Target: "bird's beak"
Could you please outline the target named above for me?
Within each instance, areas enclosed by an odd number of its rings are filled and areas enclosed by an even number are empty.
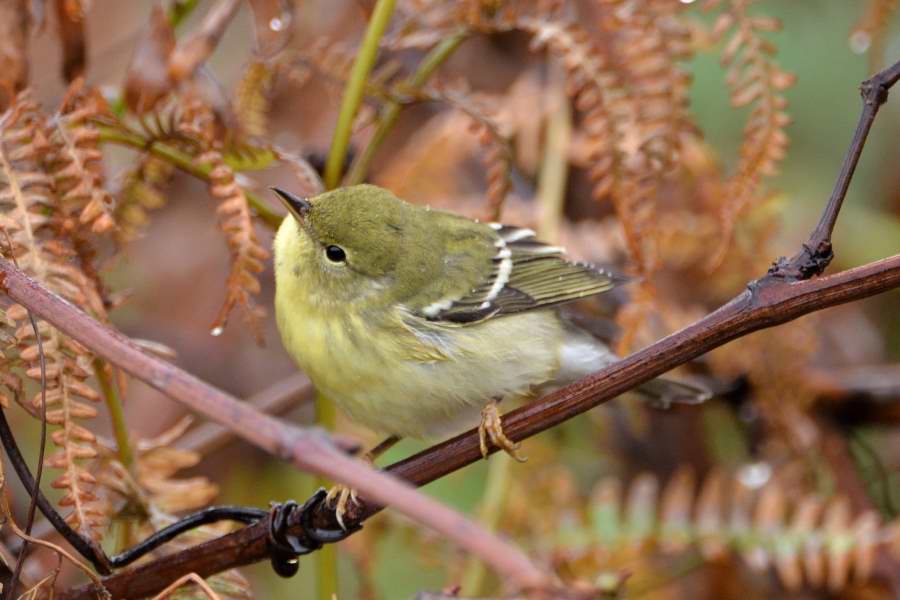
[[[272,189],[277,195],[291,215],[301,224],[312,207],[310,203],[307,199],[296,196],[281,189],[272,187]]]

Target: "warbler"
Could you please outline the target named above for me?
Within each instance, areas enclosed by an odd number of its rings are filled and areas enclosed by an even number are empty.
[[[454,434],[478,424],[482,454],[487,457],[489,440],[518,459],[517,448],[503,433],[497,405],[500,400],[528,398],[567,384],[618,359],[605,344],[560,317],[558,305],[610,290],[624,280],[591,265],[565,261],[562,248],[539,242],[531,229],[473,220],[454,214],[411,204],[376,186],[360,185],[338,189],[307,199],[274,188],[289,213],[280,226],[274,244],[277,322],[284,346],[321,393],[358,423],[390,436],[370,457],[402,437],[429,438]],[[694,386],[656,379],[639,390],[660,401],[702,401],[708,394]],[[346,508],[347,490],[341,490],[339,514]]]

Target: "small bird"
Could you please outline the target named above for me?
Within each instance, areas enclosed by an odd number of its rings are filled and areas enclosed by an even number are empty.
[[[279,228],[274,244],[277,322],[284,346],[320,391],[356,422],[390,436],[366,455],[369,461],[403,437],[432,438],[454,434],[478,424],[482,455],[488,457],[488,441],[522,461],[517,445],[504,435],[497,405],[499,401],[531,398],[568,384],[619,359],[605,344],[562,318],[558,310],[560,304],[608,291],[625,280],[587,264],[565,261],[562,248],[537,241],[531,229],[479,221],[405,202],[378,186],[360,185],[333,190],[308,200],[274,188],[289,213]],[[661,403],[704,401],[708,393],[686,384],[657,378],[637,390]],[[335,488],[338,517],[344,515],[350,491]]]

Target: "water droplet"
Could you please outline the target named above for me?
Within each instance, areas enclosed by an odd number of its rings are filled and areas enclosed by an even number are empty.
[[[745,465],[737,472],[737,479],[746,487],[752,489],[758,489],[765,485],[770,480],[772,473],[772,469],[771,465],[765,462],[758,462]]]
[[[270,29],[274,31],[281,31],[285,27],[285,23],[281,18],[275,17],[270,20],[269,25]]]
[[[224,331],[224,327],[222,326],[215,326],[210,330],[210,334],[215,337],[221,336]]]
[[[870,48],[872,40],[870,34],[863,30],[857,30],[852,33],[849,40],[849,44],[851,51],[857,54],[863,54]]]

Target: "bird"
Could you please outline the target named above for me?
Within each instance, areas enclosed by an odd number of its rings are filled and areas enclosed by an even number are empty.
[[[273,187],[288,212],[274,239],[275,305],[276,321],[285,349],[325,397],[336,404],[350,419],[388,437],[364,456],[371,461],[402,438],[436,439],[478,426],[481,453],[487,459],[491,443],[522,462],[518,446],[503,433],[498,403],[534,398],[619,360],[606,344],[561,316],[560,305],[609,291],[627,280],[590,264],[566,260],[563,248],[539,241],[532,229],[482,221],[404,201],[382,187],[366,184],[335,189],[307,199]],[[710,394],[696,385],[656,378],[636,390],[659,403],[704,401]],[[356,500],[352,490],[336,487],[328,494],[342,527],[349,500]]]

